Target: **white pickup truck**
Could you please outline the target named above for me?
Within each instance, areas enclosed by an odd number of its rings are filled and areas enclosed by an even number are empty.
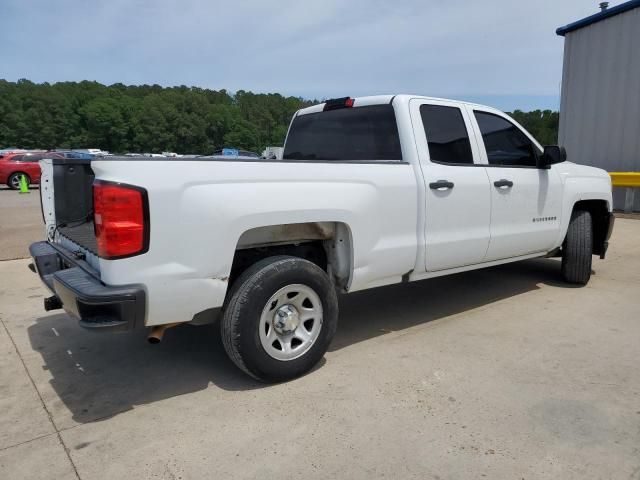
[[[88,161],[68,159],[43,160],[41,194],[47,241],[31,245],[32,266],[54,294],[45,300],[45,309],[63,308],[86,328],[103,331],[149,327],[151,341],[159,342],[165,329],[180,323],[204,324],[219,321],[225,349],[235,364],[249,375],[264,381],[282,381],[305,373],[323,357],[336,330],[338,315],[337,294],[440,276],[535,257],[562,256],[561,275],[570,283],[585,284],[589,280],[593,254],[604,258],[613,225],[611,183],[605,171],[568,162],[563,149],[556,146],[542,147],[528,132],[504,113],[481,105],[409,95],[340,98],[297,111],[290,125],[282,159],[192,157],[172,159],[109,157]]]

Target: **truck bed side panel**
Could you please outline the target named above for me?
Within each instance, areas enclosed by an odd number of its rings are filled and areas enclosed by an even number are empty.
[[[343,222],[350,228],[354,252],[351,291],[401,281],[402,275],[414,268],[417,254],[417,185],[413,168],[409,163],[269,162],[218,161],[214,160],[128,161],[100,160],[91,163],[97,179],[135,184],[147,189],[150,209],[150,247],[148,253],[123,260],[99,260],[102,281],[110,285],[137,283],[145,285],[148,291],[147,325],[189,320],[198,312],[223,304],[235,248],[242,233],[253,228],[271,225],[310,222]]]

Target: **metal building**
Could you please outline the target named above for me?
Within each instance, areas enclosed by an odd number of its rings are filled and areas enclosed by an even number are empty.
[[[640,171],[640,0],[632,0],[609,8],[607,1],[600,4],[601,11],[583,19],[557,29],[556,34],[565,37],[559,129],[559,144],[566,147],[569,159],[582,164],[597,166],[608,171]],[[623,209],[625,202],[625,189],[614,189],[614,208]],[[640,192],[636,192],[633,210],[640,211]]]

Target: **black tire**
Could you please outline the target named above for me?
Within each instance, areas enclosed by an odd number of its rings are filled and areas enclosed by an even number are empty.
[[[225,350],[232,361],[243,371],[256,379],[266,382],[276,382],[288,380],[302,375],[314,367],[322,358],[326,352],[337,328],[338,310],[337,294],[325,271],[313,263],[300,258],[288,256],[274,256],[259,261],[242,273],[232,286],[225,306],[221,323],[221,334]],[[313,290],[321,302],[322,314],[318,335],[305,353],[296,358],[288,360],[277,359],[268,353],[261,342],[260,333],[263,320],[262,315],[273,296],[283,288],[297,283]]]
[[[30,178],[27,174],[19,172],[13,172],[9,177],[7,181],[7,186],[12,189],[17,191],[20,187],[20,181],[22,176],[24,175],[28,186],[29,185],[31,180]]]
[[[588,211],[578,210],[573,210],[566,237],[562,247],[562,265],[561,270],[565,281],[575,284],[586,285],[590,278],[592,265],[592,250],[593,246],[592,223],[591,215]]]

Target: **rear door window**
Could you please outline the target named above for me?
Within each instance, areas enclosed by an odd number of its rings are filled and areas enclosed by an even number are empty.
[[[455,107],[425,104],[420,106],[420,113],[428,144],[429,153],[431,161],[450,164],[473,164],[473,157],[467,129],[460,109]]]
[[[296,116],[292,123],[287,139],[283,156],[284,160],[358,161],[402,161],[402,156],[398,131],[394,110],[391,105],[373,105],[360,107],[338,109]]]

